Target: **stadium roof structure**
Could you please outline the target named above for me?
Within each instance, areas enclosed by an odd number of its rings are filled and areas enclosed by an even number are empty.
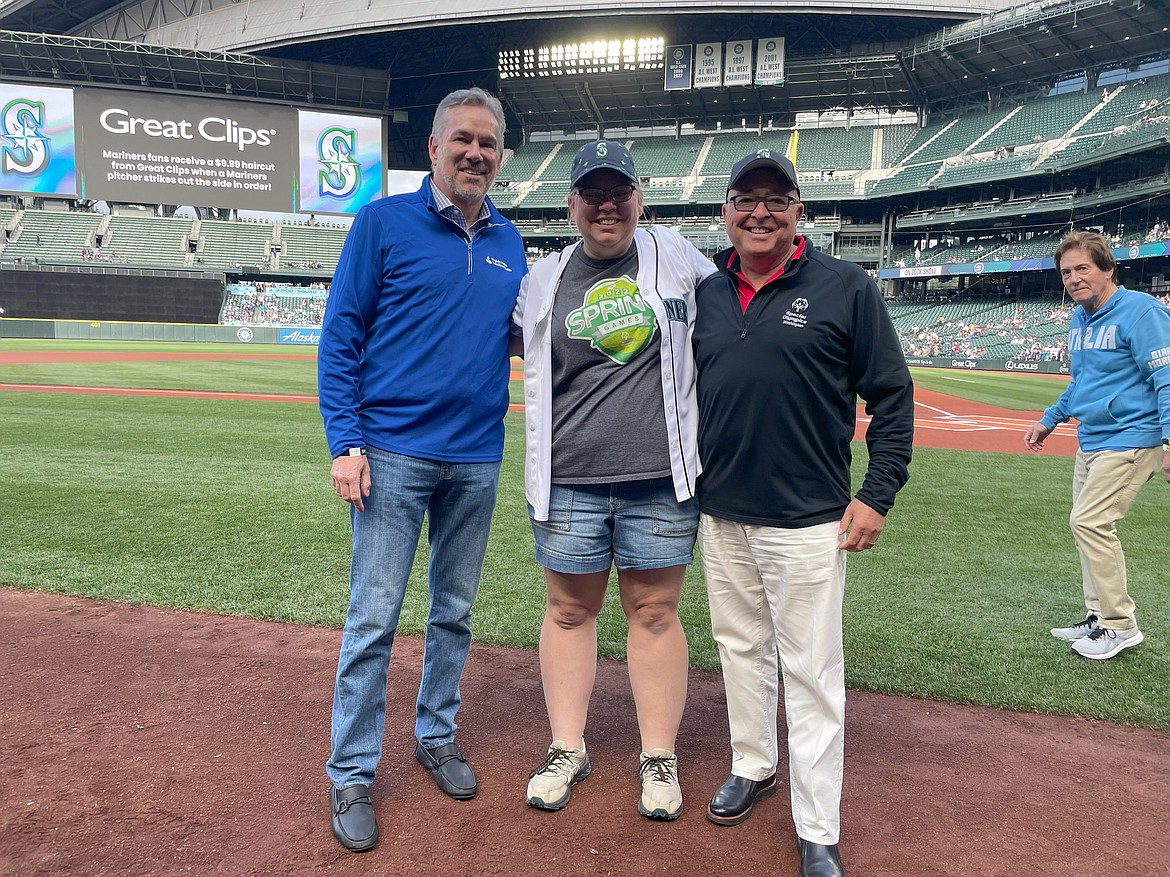
[[[423,162],[432,109],[450,89],[476,84],[500,93],[509,114],[509,128],[528,133],[671,127],[689,122],[709,128],[793,124],[796,113],[881,108],[948,114],[1044,94],[1060,78],[1170,54],[1170,5],[1164,0],[1040,0],[1012,7],[1009,0],[971,0],[961,6],[936,0],[725,2],[657,0],[568,0],[536,10],[525,0],[453,0],[425,3],[414,0],[339,0],[325,4],[277,0],[0,0],[0,26],[39,32],[0,35],[0,75],[191,91],[373,110],[392,115],[390,166],[413,167]],[[578,41],[658,36],[671,45],[785,36],[787,46],[784,84],[666,91],[662,68],[500,78],[499,53]]]
[[[395,31],[415,32],[474,24],[509,23],[525,28],[555,19],[568,22],[619,17],[626,20],[652,14],[675,20],[719,14],[802,15],[832,12],[842,18],[877,15],[893,18],[921,17],[962,20],[1009,7],[1015,0],[968,0],[960,10],[946,0],[797,0],[691,0],[685,5],[672,0],[564,0],[535,7],[529,0],[334,0],[330,3],[286,2],[282,0],[117,0],[0,0],[0,27],[39,32],[131,40],[218,50],[261,50],[279,45],[317,41],[333,37]],[[460,52],[470,47],[457,45]]]
[[[288,103],[319,103],[326,106],[384,112],[388,106],[389,75],[384,71],[288,60],[270,59],[255,55],[187,50],[110,40],[55,36],[50,34],[0,31],[0,78],[9,81],[31,80],[42,83],[54,79],[63,84],[90,84],[194,93]]]
[[[1027,89],[1066,77],[1073,72],[1099,72],[1123,61],[1134,63],[1170,56],[1170,5],[1164,0],[1041,0],[947,28],[909,45],[900,55],[913,88],[937,109],[947,104],[962,105],[976,96],[1030,96]]]

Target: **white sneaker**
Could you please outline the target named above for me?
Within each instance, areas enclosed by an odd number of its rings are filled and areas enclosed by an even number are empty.
[[[1098,627],[1089,634],[1073,643],[1071,648],[1073,652],[1086,658],[1100,660],[1111,658],[1123,650],[1140,644],[1144,639],[1142,632],[1136,627],[1124,630],[1114,630],[1102,627]]]
[[[1065,641],[1074,642],[1088,635],[1098,628],[1098,616],[1091,614],[1082,621],[1068,627],[1054,628],[1050,631],[1052,636]]]
[[[638,805],[638,812],[649,818],[665,820],[674,820],[682,813],[683,799],[677,775],[677,757],[672,753],[663,749],[654,749],[647,753],[641,753],[639,773],[643,790]]]
[[[581,749],[568,748],[561,741],[553,741],[542,764],[531,773],[526,794],[526,804],[542,810],[555,811],[563,808],[569,803],[572,785],[588,777],[591,771],[591,765],[583,744]]]

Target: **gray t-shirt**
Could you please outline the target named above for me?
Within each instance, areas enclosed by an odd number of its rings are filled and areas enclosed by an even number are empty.
[[[637,287],[638,259],[636,244],[624,256],[614,260],[593,260],[579,246],[571,256],[555,294],[552,313],[552,380],[553,390],[551,479],[555,483],[606,483],[665,477],[671,474],[662,390],[660,350],[661,335],[653,312]]]

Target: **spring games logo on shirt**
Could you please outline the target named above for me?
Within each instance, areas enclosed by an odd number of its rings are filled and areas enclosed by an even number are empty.
[[[582,306],[570,312],[565,320],[568,337],[589,341],[591,346],[619,364],[626,364],[646,348],[654,334],[656,323],[653,311],[641,295],[635,282],[626,275],[617,278],[602,280],[585,292]]]

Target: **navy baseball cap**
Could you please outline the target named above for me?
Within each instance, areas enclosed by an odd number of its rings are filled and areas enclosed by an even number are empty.
[[[582,178],[593,171],[600,169],[612,169],[624,175],[633,183],[637,184],[638,180],[631,154],[625,146],[617,142],[603,139],[588,143],[578,149],[573,161],[570,184],[571,188],[576,188]]]
[[[800,196],[795,169],[791,161],[779,151],[767,148],[763,148],[746,156],[738,161],[733,168],[728,183],[727,190],[734,188],[741,177],[750,171],[761,168],[767,168],[778,171],[784,176]]]

